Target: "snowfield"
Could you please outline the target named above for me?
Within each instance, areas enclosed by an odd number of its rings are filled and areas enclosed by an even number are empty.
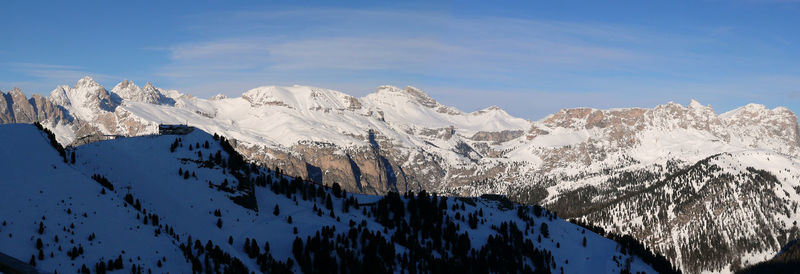
[[[259,245],[269,244],[269,252],[276,261],[297,260],[292,253],[293,239],[312,237],[326,227],[345,232],[352,227],[351,221],[366,224],[365,229],[388,236],[398,228],[389,228],[377,221],[367,209],[380,200],[380,196],[345,194],[363,205],[362,210],[344,209],[344,198],[334,198],[331,211],[336,218],[321,213],[326,204],[318,199],[301,199],[296,195],[277,194],[268,186],[253,186],[257,207],[250,209],[235,202],[231,197],[246,194],[248,190],[236,189],[240,183],[230,167],[204,165],[201,161],[219,152],[223,159],[230,157],[216,139],[199,129],[185,135],[155,135],[96,142],[67,151],[66,162],[48,142],[47,136],[32,125],[0,125],[0,223],[0,251],[25,262],[34,261],[38,270],[49,272],[73,272],[85,265],[95,273],[97,262],[120,259],[124,272],[135,266],[146,272],[191,272],[193,266],[181,247],[188,237],[213,244],[252,270],[259,270],[259,263],[245,252],[246,239],[256,239]],[[639,258],[622,253],[617,243],[545,213],[539,217],[529,214],[536,226],[524,235],[535,242],[535,247],[552,253],[554,273],[563,268],[564,273],[617,273],[626,266],[633,272],[656,272]],[[490,227],[509,221],[525,225],[515,209],[521,206],[483,198],[446,199],[446,214],[460,225],[457,233],[468,233],[472,249],[480,249],[491,236],[497,237],[498,231]],[[481,211],[483,216],[475,228],[454,216]],[[253,173],[273,178],[275,185],[282,176],[263,168]],[[114,191],[100,185],[92,176],[98,174],[112,183]],[[541,223],[549,226],[549,236],[536,243]],[[66,254],[74,247],[80,247],[83,252],[73,258]],[[398,243],[395,250],[399,259],[408,250]],[[233,189],[228,191],[219,188],[226,180]],[[131,204],[124,200],[129,193],[137,201]],[[300,272],[300,267],[296,262],[289,270]],[[44,253],[44,258],[37,258],[39,248]],[[272,212],[276,206],[281,210],[277,215]],[[75,162],[71,164],[71,153],[75,154]],[[39,238],[44,245],[37,248]],[[178,144],[171,153],[172,144]],[[157,226],[153,221],[156,214]]]
[[[130,165],[126,159],[142,159],[139,145],[133,150],[94,142],[120,136],[140,138],[120,139],[111,143],[146,142],[175,142],[154,137],[160,124],[185,125],[227,137],[236,151],[253,163],[325,185],[336,183],[349,192],[376,194],[425,190],[449,196],[478,197],[485,194],[501,194],[524,204],[539,204],[565,218],[588,221],[616,234],[631,234],[687,272],[730,272],[756,262],[760,255],[776,253],[787,239],[800,236],[796,208],[800,202],[800,165],[800,126],[794,113],[782,106],[771,109],[753,103],[722,114],[692,99],[686,106],[673,102],[646,108],[624,108],[606,109],[581,108],[563,109],[536,122],[512,116],[496,106],[468,113],[439,102],[418,88],[382,86],[360,99],[335,90],[306,86],[263,86],[245,91],[238,97],[219,95],[205,100],[179,91],[160,89],[149,83],[142,87],[125,80],[109,91],[87,76],[72,86],[58,86],[49,96],[20,100],[26,96],[16,89],[8,110],[0,110],[0,122],[40,122],[53,132],[60,144],[76,146],[77,162],[72,167],[87,176],[100,174],[131,193],[144,190],[143,204],[158,207],[200,207],[204,202],[221,208],[234,196],[257,201],[259,207],[265,207],[263,196],[273,192],[245,188],[219,194],[222,183],[227,180],[230,187],[237,186],[232,175],[219,165],[196,168],[204,162],[194,158],[197,151],[175,151],[170,157],[151,160],[164,166],[134,166],[119,172],[120,167]],[[255,222],[255,211],[244,211],[205,220],[215,222],[220,219],[238,229],[246,219]],[[179,173],[174,169],[191,169],[196,175],[171,183],[166,175]],[[190,212],[164,213],[165,218],[206,218]],[[215,199],[179,198],[180,191],[194,191]],[[216,242],[227,236],[196,232]],[[184,158],[178,167],[171,164],[177,154]],[[164,181],[164,185],[147,185],[140,181]],[[171,196],[170,205],[154,202]],[[279,180],[271,170],[261,174]],[[91,160],[80,155],[93,155],[104,160]],[[728,250],[710,256],[708,250]],[[183,186],[189,180],[199,184]]]

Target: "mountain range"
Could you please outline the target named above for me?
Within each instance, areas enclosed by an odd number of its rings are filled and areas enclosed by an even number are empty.
[[[621,272],[654,273],[672,269],[664,258],[659,259],[634,241],[612,240],[559,218],[540,207],[515,204],[500,196],[468,197],[447,197],[421,192],[380,196],[349,193],[336,184],[324,186],[246,163],[225,138],[191,128],[181,134],[154,135],[101,141],[65,149],[52,139],[56,137],[43,127],[15,124],[0,126],[0,136],[6,145],[0,147],[0,164],[3,168],[0,201],[0,271],[11,274],[17,271],[99,273],[122,270],[134,273],[250,273],[256,271],[271,273],[413,273],[426,272],[503,273]]]
[[[220,95],[205,99],[147,84],[142,88],[130,81],[119,82],[110,92],[87,76],[72,86],[59,86],[46,97],[34,95],[28,99],[18,88],[0,96],[0,123],[41,123],[53,132],[61,145],[76,146],[110,138],[158,134],[160,124],[185,124],[201,130],[226,136],[237,152],[258,165],[325,185],[336,183],[349,192],[371,194],[424,190],[450,196],[479,196],[483,194],[502,194],[520,203],[539,204],[565,218],[589,222],[609,232],[632,235],[688,272],[728,272],[769,259],[789,240],[799,237],[797,207],[800,200],[800,150],[800,132],[795,114],[783,107],[771,109],[753,103],[722,114],[693,100],[687,107],[673,102],[651,108],[626,108],[602,110],[587,108],[564,109],[535,122],[512,116],[496,106],[468,113],[440,103],[418,88],[383,86],[360,99],[334,90],[303,86],[254,88],[233,99]]]

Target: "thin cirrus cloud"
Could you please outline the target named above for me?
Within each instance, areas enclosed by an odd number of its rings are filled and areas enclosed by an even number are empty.
[[[16,27],[1,30],[22,38],[3,45],[0,51],[7,63],[0,62],[0,88],[18,86],[30,92],[46,92],[58,84],[70,84],[87,74],[108,87],[126,78],[204,97],[221,92],[234,97],[251,88],[263,85],[311,85],[339,90],[359,97],[381,85],[414,86],[427,91],[440,102],[470,111],[496,104],[515,116],[536,119],[565,107],[606,107],[649,106],[671,100],[684,103],[692,97],[726,110],[751,102],[799,107],[795,99],[798,93],[797,38],[792,29],[791,4],[753,4],[746,0],[723,4],[705,3],[689,11],[677,6],[620,8],[613,5],[585,6],[533,5],[514,10],[487,5],[401,4],[360,5],[356,8],[315,8],[299,4],[253,4],[246,10],[228,5],[166,5],[160,12],[169,16],[153,24],[130,24],[123,20],[96,25],[90,19],[58,22],[61,18],[47,16],[49,32],[39,31],[39,20],[21,16]],[[69,33],[76,29],[85,30],[52,46],[53,33]],[[95,5],[68,5],[77,9],[104,9]],[[710,8],[713,14],[701,12]]]
[[[514,115],[532,119],[542,117],[563,107],[603,107],[647,106],[672,100],[686,102],[690,98],[707,99],[712,102],[730,100],[734,106],[752,98],[746,89],[754,87],[774,89],[775,93],[794,94],[789,80],[773,81],[763,79],[778,77],[794,79],[791,75],[772,75],[781,70],[781,60],[749,53],[780,52],[786,43],[772,43],[770,39],[748,39],[736,27],[711,25],[688,31],[588,21],[567,21],[484,16],[466,16],[434,11],[324,8],[310,9],[289,9],[211,12],[182,16],[177,30],[184,39],[164,44],[153,43],[143,50],[163,58],[137,75],[124,75],[204,97],[221,92],[234,97],[255,86],[303,84],[335,89],[357,96],[365,95],[379,85],[415,86],[426,90],[439,101],[471,111],[490,105],[499,105]],[[112,84],[123,77],[91,74],[81,67],[33,64],[14,64],[15,70],[51,82],[72,83],[88,73],[104,84]]]
[[[654,40],[669,39],[662,44],[675,44],[687,39],[658,38],[654,35],[636,29],[604,24],[543,21],[490,17],[475,19],[459,19],[440,14],[411,12],[348,10],[335,10],[247,12],[216,16],[228,19],[213,25],[191,27],[192,31],[212,34],[195,41],[181,43],[167,48],[169,61],[156,73],[178,86],[203,96],[223,92],[237,95],[243,90],[234,90],[220,83],[236,83],[236,87],[252,87],[268,84],[312,84],[341,90],[356,95],[361,95],[381,84],[413,85],[435,92],[427,87],[439,87],[449,82],[449,90],[483,88],[487,93],[511,86],[519,89],[541,80],[566,79],[569,75],[598,71],[633,71],[645,69],[656,59],[669,59],[648,53],[646,49]],[[237,26],[247,26],[247,32],[230,34],[216,29],[238,29]],[[288,21],[304,27],[278,31]],[[445,104],[449,98],[440,98]]]
[[[287,69],[327,68],[340,69],[365,69],[406,68],[421,65],[448,68],[456,67],[486,70],[485,63],[493,64],[499,69],[518,66],[521,62],[535,62],[550,65],[565,65],[631,62],[644,56],[641,52],[636,52],[630,49],[601,43],[610,41],[628,43],[648,39],[605,26],[594,27],[586,25],[498,18],[487,18],[480,21],[454,19],[446,21],[434,16],[416,18],[400,13],[383,13],[383,17],[376,23],[369,20],[377,20],[373,13],[368,13],[362,24],[382,26],[381,22],[399,18],[419,20],[414,24],[425,30],[428,24],[432,30],[413,33],[402,30],[360,29],[345,23],[339,29],[329,25],[311,26],[310,35],[284,35],[272,33],[254,33],[235,37],[185,43],[169,48],[171,60],[176,63],[197,61],[212,62],[211,67],[216,64],[237,63],[244,67],[252,67],[258,64],[268,68]],[[325,30],[332,29],[337,30],[323,33],[316,28]],[[333,13],[332,17],[339,17],[338,11]]]
[[[10,71],[25,74],[35,78],[37,81],[23,81],[3,83],[3,86],[9,86],[18,87],[29,93],[42,93],[46,91],[51,90],[56,87],[51,83],[67,84],[72,83],[81,78],[87,76],[91,76],[95,81],[108,83],[122,79],[118,76],[91,72],[79,66],[56,64],[28,63],[22,62],[11,62],[3,65]]]

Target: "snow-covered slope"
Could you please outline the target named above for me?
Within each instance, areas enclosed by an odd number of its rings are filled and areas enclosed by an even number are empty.
[[[70,87],[65,85],[59,86],[50,93],[49,99],[54,103],[67,109],[71,115],[86,121],[92,121],[98,118],[99,115],[104,112],[113,112],[116,105],[112,100],[110,93],[91,78],[87,76],[79,80],[74,87]]]
[[[76,272],[84,265],[92,271],[120,267],[127,270],[134,267],[143,272],[186,272],[211,268],[215,270],[310,271],[314,268],[347,272],[375,268],[393,272],[408,269],[429,270],[443,263],[452,267],[466,266],[496,271],[523,268],[571,273],[617,273],[624,269],[637,272],[656,273],[641,258],[622,251],[619,244],[532,207],[515,205],[498,198],[444,198],[422,194],[403,197],[398,195],[384,197],[343,193],[245,164],[225,147],[227,143],[199,130],[183,135],[155,135],[95,142],[67,151],[66,163],[50,145],[45,134],[30,125],[0,125],[0,223],[0,251],[23,261],[32,261],[40,271]],[[324,251],[329,240],[336,251]],[[330,262],[316,257],[323,255],[332,257]],[[81,251],[72,255],[72,246]]]
[[[476,196],[488,193],[505,194],[523,202],[544,204],[569,217],[584,218],[604,225],[607,230],[619,232],[632,231],[634,225],[618,215],[611,215],[613,222],[589,217],[593,205],[621,202],[625,195],[652,185],[714,155],[729,153],[742,167],[751,166],[747,153],[771,153],[794,162],[800,155],[800,131],[795,114],[785,108],[768,109],[762,105],[753,104],[722,114],[693,100],[686,106],[671,102],[651,108],[627,108],[602,110],[587,108],[564,109],[538,121],[530,121],[512,116],[497,107],[466,113],[438,102],[420,89],[382,86],[367,96],[356,98],[338,91],[308,86],[263,86],[246,91],[239,97],[215,96],[208,100],[171,90],[161,90],[150,85],[140,89],[130,82],[122,82],[109,93],[89,78],[83,78],[74,87],[60,86],[48,98],[58,110],[63,109],[63,120],[55,115],[36,118],[56,133],[60,143],[77,145],[113,137],[108,135],[137,136],[157,133],[159,124],[185,124],[232,138],[236,149],[248,159],[268,167],[279,168],[287,174],[327,184],[337,183],[350,192],[380,194],[389,191],[427,190],[452,195]],[[0,110],[0,122],[12,122],[13,110],[26,114],[24,103],[7,111]],[[716,262],[698,266],[725,269],[726,259],[719,255]],[[629,216],[645,218],[646,212],[624,206]],[[675,237],[671,249],[687,246],[688,238]],[[775,245],[762,242],[755,250],[774,253]],[[678,255],[669,253],[670,259],[688,269],[694,269],[694,265],[686,265]],[[712,218],[716,226],[712,234],[729,224],[721,218]],[[584,204],[576,208],[568,208],[576,194]],[[675,201],[665,200],[657,208],[672,208]],[[782,220],[777,212],[767,212],[766,219]],[[652,239],[647,245],[667,249],[663,243]],[[797,166],[779,165],[788,172],[798,172]],[[781,186],[792,186],[792,179],[779,179]],[[739,208],[725,208],[732,215]],[[5,99],[10,102],[25,101]]]
[[[800,204],[800,161],[773,152],[753,150],[719,154],[700,160],[686,167],[679,167],[671,163],[664,166],[658,165],[612,173],[608,176],[592,175],[570,180],[571,186],[554,186],[547,191],[560,194],[548,196],[543,202],[562,216],[588,220],[613,232],[631,235],[649,244],[660,253],[669,257],[682,266],[684,271],[695,273],[704,271],[729,272],[768,259],[787,242],[800,236],[797,223],[800,218],[797,209]]]
[[[184,261],[182,253],[170,238],[162,234],[154,237],[154,228],[142,224],[140,213],[124,203],[118,194],[126,193],[118,189],[118,193],[101,192],[102,187],[90,178],[92,174],[87,174],[67,164],[48,143],[47,137],[33,125],[0,125],[0,169],[2,173],[0,177],[0,234],[0,251],[27,263],[33,257],[39,271],[57,272],[77,271],[84,265],[94,270],[94,264],[101,261],[116,260],[120,255],[126,270],[133,265],[143,265],[151,268],[161,259],[166,258],[170,269],[186,269],[192,266]],[[73,248],[82,250],[74,259],[69,258]],[[41,239],[42,247],[37,249],[37,243]],[[39,258],[39,249],[44,256]]]
[[[526,129],[531,126],[529,121],[511,116],[498,107],[493,107],[467,114],[453,107],[443,105],[432,98],[423,91],[413,87],[402,89],[390,86],[380,86],[377,91],[364,97],[362,101],[365,105],[382,112],[382,116],[386,122],[404,129],[431,129],[452,127],[457,130],[460,135],[470,136],[480,131],[488,131],[493,132],[497,131]]]

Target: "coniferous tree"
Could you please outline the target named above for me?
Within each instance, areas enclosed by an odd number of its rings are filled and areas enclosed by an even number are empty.
[[[332,210],[333,208],[332,199],[330,194],[328,194],[326,200],[326,209]]]
[[[281,213],[280,212],[278,204],[276,204],[273,212],[274,215],[277,216]]]
[[[218,220],[216,224],[217,227],[221,229],[222,227],[222,222],[221,218],[218,218]]]
[[[251,250],[252,254],[251,258],[255,258],[256,256],[260,254],[260,249],[255,239],[251,239],[252,242],[250,246],[251,246]]]
[[[295,258],[299,259],[304,257],[303,254],[303,241],[298,237],[296,237],[293,242],[293,246],[292,251],[295,256]],[[303,262],[299,261],[298,262],[302,264],[302,263]]]
[[[244,247],[243,247],[246,254],[250,254],[251,252],[251,243],[249,238],[245,238],[245,242]]]
[[[341,198],[342,192],[341,186],[337,183],[335,181],[332,186],[332,190],[335,197],[340,198]]]
[[[540,231],[541,235],[545,238],[547,238],[549,237],[549,233],[548,226],[545,222],[542,222],[541,226],[540,224]]]

